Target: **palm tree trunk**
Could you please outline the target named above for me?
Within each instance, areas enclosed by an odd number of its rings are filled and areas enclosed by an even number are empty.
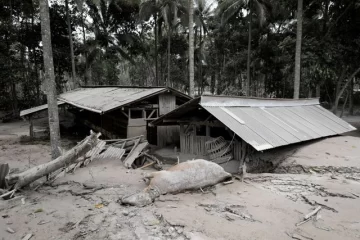
[[[188,0],[189,2],[189,94],[192,98],[193,97],[194,85],[194,40],[193,23],[193,19],[194,9],[193,0]]]
[[[252,0],[250,0],[249,5],[249,21],[248,36],[248,40],[247,59],[247,69],[246,88],[246,96],[250,96],[250,92],[251,70],[250,66],[251,62],[251,50],[252,32]]]
[[[301,49],[302,35],[303,9],[303,0],[298,0],[297,19],[297,32],[296,43],[295,62],[295,66],[294,89],[294,93],[293,98],[295,99],[299,99],[300,88],[301,68]]]
[[[69,11],[68,0],[65,0],[66,10],[66,14],[67,22],[68,32],[70,48],[72,72],[72,80],[74,85],[75,85],[76,77],[75,61],[74,56],[74,51],[73,44],[72,33],[71,26],[70,15]]]
[[[348,86],[348,85],[353,78],[360,72],[360,67],[356,69],[352,74],[346,81],[342,88],[339,90],[335,99],[333,110],[334,115],[335,114],[337,113],[337,109],[338,107],[339,101],[344,92]]]
[[[90,68],[87,60],[88,56],[88,54],[86,50],[85,52],[85,69],[84,80],[84,84],[87,85],[90,81],[91,77]],[[82,26],[83,42],[84,48],[86,45],[86,39],[85,24],[85,20],[84,11],[83,9],[81,15],[82,21]]]
[[[16,84],[14,76],[11,76],[11,86],[10,84],[11,92],[11,100],[12,105],[13,115],[14,118],[19,116],[19,112],[17,95],[16,90]],[[12,30],[12,26],[13,22],[12,18],[13,14],[12,0],[9,0],[10,14],[10,22],[9,20],[10,26],[10,33]],[[10,70],[12,70],[12,65],[13,67],[12,60],[10,55],[9,53],[9,58]],[[10,41],[6,41],[8,45],[6,49],[10,49],[10,45],[9,43],[11,40],[11,35],[9,35],[9,37]]]
[[[316,98],[320,98],[320,85],[321,87],[320,83],[317,83],[316,86]]]
[[[354,78],[350,80],[351,82],[350,81],[349,92],[349,115],[353,115],[354,113],[354,108],[353,97],[354,93],[353,95],[354,83]]]
[[[47,82],[47,94],[48,110],[49,122],[50,134],[51,148],[52,158],[54,159],[60,156],[59,145],[60,147],[60,139],[59,122],[58,109],[56,95],[56,88],[53,58],[51,39],[50,18],[49,13],[49,9],[48,0],[40,0],[40,9],[41,29],[43,48],[43,54],[45,74],[45,78]]]
[[[14,77],[11,77],[12,80],[11,85],[11,94],[12,100],[13,116],[15,118],[19,116],[19,112],[18,101],[17,96],[16,85]],[[12,65],[13,64],[9,65],[12,66]]]
[[[41,82],[38,70],[36,54],[36,48],[34,44],[32,50],[33,55],[34,67],[34,71],[36,78],[36,101],[37,105],[41,105],[41,101],[40,90]],[[31,25],[32,31],[34,31],[34,23],[35,9],[32,1],[32,8]]]
[[[200,27],[199,42],[200,46],[199,44],[199,75],[201,90],[201,94],[199,95],[202,95],[204,90],[204,85],[202,69],[203,60],[202,57],[202,29],[203,31],[202,27]]]
[[[155,25],[154,29],[155,33],[155,77],[156,85],[159,86],[160,84],[159,85],[158,72],[158,32],[157,17],[157,13],[155,13]]]
[[[167,77],[166,86],[171,86],[171,28],[169,25],[168,34],[167,51],[167,72],[168,70],[167,74]]]

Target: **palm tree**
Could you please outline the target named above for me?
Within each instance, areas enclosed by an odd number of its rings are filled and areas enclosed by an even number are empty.
[[[171,38],[174,30],[178,25],[178,15],[179,9],[184,10],[184,3],[180,0],[147,0],[141,4],[140,9],[140,19],[145,20],[149,20],[150,17],[153,16],[155,20],[155,33],[156,31],[155,37],[157,41],[160,30],[158,27],[163,21],[165,23],[167,32],[167,78],[166,85],[171,86]],[[156,52],[155,55],[157,56],[157,47],[155,48]],[[154,44],[157,46],[157,43]],[[157,59],[156,60],[157,65]]]
[[[293,98],[295,99],[299,99],[300,86],[301,70],[301,52],[302,32],[303,12],[303,0],[298,0],[297,19],[297,30],[296,41],[295,62],[295,66],[294,89],[294,93]]]
[[[199,70],[199,81],[201,88],[200,94],[202,93],[203,89],[203,67],[202,69],[203,63],[203,40],[207,31],[206,23],[205,23],[207,18],[209,18],[212,13],[212,7],[215,2],[216,1],[210,2],[209,2],[205,0],[195,0],[195,11],[194,9],[195,25],[200,28],[199,29],[199,43],[198,54],[199,66],[198,64]]]
[[[161,3],[157,0],[147,0],[149,1],[142,2],[140,6],[139,16],[141,20],[146,21],[148,21],[152,16],[154,19],[154,25],[155,23],[154,29],[154,33],[155,37],[154,42],[155,48],[154,46],[155,52],[155,73],[156,83],[159,87],[158,65],[158,44],[159,38],[158,36],[159,32],[158,27],[159,15],[161,12]]]
[[[86,64],[88,66],[87,79],[91,75],[90,71],[92,64],[94,64],[96,60],[104,60],[110,51],[118,53],[121,57],[128,60],[132,63],[135,63],[131,57],[124,49],[119,46],[120,43],[125,42],[129,44],[133,44],[136,40],[136,36],[132,34],[127,34],[115,33],[111,30],[115,29],[115,22],[111,13],[113,7],[117,7],[114,0],[100,0],[98,5],[95,0],[94,0],[92,1],[88,1],[86,2],[90,10],[89,13],[93,20],[93,24],[95,39],[88,41],[86,48],[87,55]]]
[[[251,57],[252,25],[252,17],[254,8],[255,8],[259,21],[260,25],[263,25],[266,19],[266,14],[271,11],[271,6],[267,0],[224,0],[218,7],[218,13],[221,17],[222,23],[226,22],[231,18],[239,13],[244,7],[248,8],[248,30],[249,28],[248,35],[247,65],[246,89],[246,96],[250,96],[250,90],[251,66],[250,68],[251,62]]]
[[[72,74],[72,80],[75,85],[76,75],[75,62],[74,51],[72,35],[71,22],[71,20],[69,8],[68,4],[69,0],[65,0],[66,14],[68,30],[69,39],[70,49],[71,58]]]
[[[189,94],[192,98],[194,94],[194,28],[193,24],[194,16],[194,5],[193,0],[188,0],[189,4],[189,50]]]
[[[59,150],[60,142],[60,137],[58,109],[56,93],[56,88],[54,68],[53,59],[51,39],[50,19],[49,12],[49,7],[48,0],[40,0],[40,9],[41,29],[43,49],[43,55],[45,74],[45,78],[47,82],[47,93],[48,111],[50,134],[51,148],[52,158],[54,159],[60,156],[60,148]]]

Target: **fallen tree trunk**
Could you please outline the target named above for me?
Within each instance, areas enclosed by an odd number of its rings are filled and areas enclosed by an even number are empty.
[[[65,154],[47,163],[42,164],[34,167],[23,172],[15,174],[12,174],[6,177],[6,179],[9,185],[15,184],[15,189],[18,189],[27,185],[35,181],[40,178],[45,176],[61,168],[69,165],[73,163],[80,157],[84,155],[94,147],[98,144],[100,133],[91,132],[90,136],[87,137],[73,148],[65,153]]]
[[[128,205],[143,206],[150,204],[158,197],[163,194],[180,192],[193,189],[200,189],[207,186],[211,186],[223,181],[228,180],[232,178],[231,174],[225,172],[223,168],[217,164],[206,160],[199,159],[180,163],[166,170],[151,173],[144,178],[150,179],[149,186],[142,191],[142,192],[127,196],[121,199],[122,204]]]

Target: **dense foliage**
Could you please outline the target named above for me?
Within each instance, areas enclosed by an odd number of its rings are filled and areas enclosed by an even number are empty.
[[[85,0],[69,1],[69,14],[75,55],[71,57],[65,0],[52,0],[50,6],[50,12],[54,65],[58,93],[83,85],[131,85],[150,86],[167,84],[183,91],[188,91],[189,81],[188,37],[189,29],[187,13],[188,1],[178,0]],[[247,76],[247,58],[249,53],[250,61],[250,96],[292,98],[294,83],[294,68],[297,14],[297,2],[289,0],[194,0],[195,66],[195,78],[196,94],[213,94],[244,95]],[[353,87],[359,77],[360,65],[360,0],[304,0],[300,97],[320,97],[331,104],[347,96],[353,101]],[[0,2],[0,109],[11,110],[16,113],[21,109],[44,103],[45,88],[44,84],[39,8],[37,0],[5,0]],[[76,76],[72,76],[71,58],[74,57]],[[251,52],[248,48],[249,32],[251,36]]]

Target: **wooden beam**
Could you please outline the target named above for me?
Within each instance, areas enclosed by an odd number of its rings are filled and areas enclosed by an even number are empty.
[[[129,118],[129,115],[124,112],[122,109],[121,112],[125,117]]]
[[[202,125],[205,126],[222,127],[226,127],[219,121],[213,121],[209,122],[201,121],[183,120],[169,119],[164,119],[163,122],[166,123],[179,123],[190,124],[198,126]]]
[[[154,109],[147,118],[148,119],[150,119],[154,113],[155,113],[156,109]]]

